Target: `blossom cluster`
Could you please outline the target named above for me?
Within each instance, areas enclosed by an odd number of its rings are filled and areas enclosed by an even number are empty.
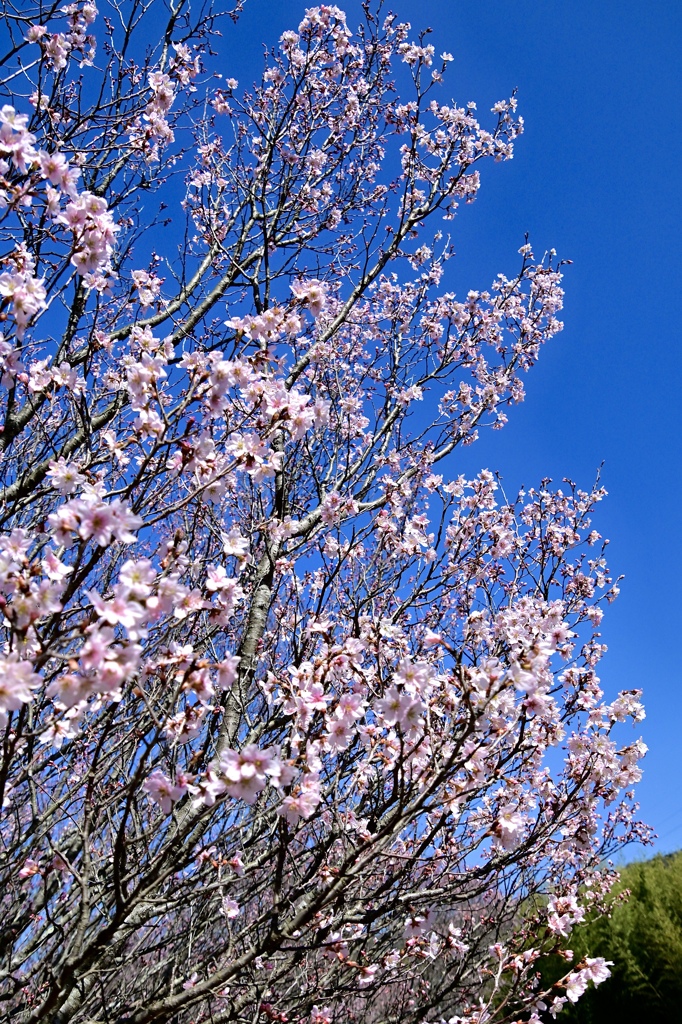
[[[61,13],[66,15],[68,27],[66,32],[50,33],[45,25],[37,24],[30,25],[26,33],[27,42],[41,45],[48,66],[56,73],[64,70],[73,54],[80,53],[81,57],[80,66],[91,65],[94,61],[96,50],[96,40],[95,35],[86,31],[95,22],[98,12],[94,3],[86,2],[82,4],[73,3],[61,8]]]

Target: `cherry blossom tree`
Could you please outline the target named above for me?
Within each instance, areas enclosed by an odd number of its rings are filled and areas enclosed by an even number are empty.
[[[492,471],[462,476],[456,451],[503,424],[544,344],[560,330],[561,265],[523,243],[511,274],[460,297],[446,287],[456,210],[476,197],[482,160],[507,161],[522,126],[513,96],[483,116],[446,98],[448,56],[394,17],[368,8],[359,30],[334,6],[315,7],[268,53],[260,82],[242,95],[213,53],[231,22],[184,0],[55,3],[4,7],[0,134],[1,302],[0,748],[0,1003],[3,1019],[26,1024],[269,1021],[291,1022],[539,1020],[609,974],[604,960],[575,960],[565,946],[571,926],[604,900],[613,878],[603,859],[642,832],[631,799],[645,746],[617,724],[644,717],[637,691],[605,700],[597,674],[603,606],[617,595],[591,515],[604,490],[549,483],[509,497]],[[565,956],[566,974],[547,994],[535,964],[549,950]]]

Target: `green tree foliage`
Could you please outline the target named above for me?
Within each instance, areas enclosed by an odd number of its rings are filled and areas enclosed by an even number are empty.
[[[591,987],[576,1005],[567,1005],[559,1019],[564,1024],[608,1024],[612,1021],[624,1024],[671,1024],[682,1019],[682,851],[631,864],[622,871],[617,893],[631,892],[628,900],[616,904],[611,917],[601,916],[573,930],[569,943],[579,960],[584,955],[603,957],[613,962],[611,979],[598,988]],[[543,974],[548,980],[552,973],[563,974],[567,968],[558,962],[548,964]]]

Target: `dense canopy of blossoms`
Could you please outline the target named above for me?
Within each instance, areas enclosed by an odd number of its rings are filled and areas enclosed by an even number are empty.
[[[261,83],[239,100],[236,82],[208,74],[217,18],[180,0],[171,9],[122,3],[112,19],[87,2],[6,13],[0,137],[1,382],[0,649],[0,1007],[20,1024],[270,1021],[292,1022],[540,1020],[608,976],[608,965],[593,957],[576,963],[564,940],[589,909],[602,906],[613,877],[603,859],[641,831],[631,799],[645,746],[618,724],[643,718],[639,691],[605,699],[598,676],[603,606],[617,595],[591,515],[604,490],[550,482],[509,497],[492,471],[461,476],[456,454],[486,427],[502,428],[544,343],[560,331],[561,269],[553,252],[538,260],[525,241],[514,273],[460,296],[445,287],[453,217],[477,195],[481,160],[508,160],[522,125],[512,96],[479,121],[474,105],[446,101],[443,87],[450,59],[393,17],[371,13],[355,33],[336,6],[313,7],[267,58]],[[562,951],[567,973],[551,992],[541,991],[537,961],[547,950]]]

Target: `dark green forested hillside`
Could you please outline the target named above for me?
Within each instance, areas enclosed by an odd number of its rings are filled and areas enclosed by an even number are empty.
[[[601,956],[613,961],[612,977],[598,988],[591,987],[576,1006],[567,1006],[558,1019],[565,1024],[677,1024],[682,1020],[682,852],[631,864],[622,871],[619,890],[630,889],[630,901],[616,906],[611,917],[600,917],[573,931],[569,943],[577,955]],[[542,973],[550,980],[555,965],[550,962]]]

